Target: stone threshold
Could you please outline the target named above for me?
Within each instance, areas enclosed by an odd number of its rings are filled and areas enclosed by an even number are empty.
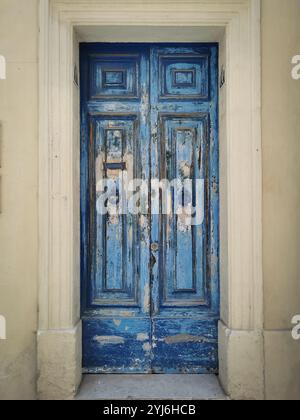
[[[181,374],[169,375],[116,375],[84,375],[82,384],[78,394],[76,400],[153,400],[184,400],[188,401],[197,400],[228,400],[221,387],[217,375],[185,375]]]

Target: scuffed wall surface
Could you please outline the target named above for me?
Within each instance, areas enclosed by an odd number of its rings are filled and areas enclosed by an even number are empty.
[[[263,103],[263,158],[264,218],[263,222],[264,234],[264,298],[265,320],[266,398],[300,398],[300,341],[293,341],[290,334],[292,317],[300,312],[300,190],[299,186],[300,176],[300,81],[293,80],[291,76],[291,58],[300,53],[300,0],[262,0],[262,25]]]
[[[0,120],[2,127],[1,157],[2,161],[2,183],[1,190],[2,212],[0,216],[0,313],[7,318],[7,341],[0,341],[0,399],[34,399],[36,395],[36,340],[37,318],[37,243],[38,233],[37,196],[38,174],[37,170],[38,142],[37,130],[38,124],[37,95],[38,83],[37,62],[38,24],[38,0],[0,0],[0,54],[5,56],[7,63],[7,80],[0,80]]]

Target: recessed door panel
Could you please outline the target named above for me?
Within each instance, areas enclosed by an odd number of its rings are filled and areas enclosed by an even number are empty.
[[[161,226],[160,253],[159,257],[162,268],[159,273],[162,298],[161,307],[181,307],[207,305],[207,291],[205,278],[206,270],[206,249],[207,243],[206,228],[203,222],[204,216],[204,207],[207,196],[206,192],[207,184],[207,152],[209,148],[209,139],[207,138],[208,118],[207,114],[183,115],[172,114],[165,116],[160,116],[161,135],[160,140],[161,149],[160,154],[160,179],[167,179],[170,183],[176,179],[172,196],[172,208],[170,214],[161,216],[160,222]],[[182,189],[177,187],[177,181],[181,187],[188,180],[187,189],[184,196]]]
[[[138,152],[138,137],[139,133],[137,116],[125,115],[121,117],[113,117],[103,116],[93,118],[92,129],[95,140],[94,156],[91,156],[91,161],[95,163],[96,203],[97,207],[95,225],[96,244],[94,262],[95,287],[93,291],[93,304],[98,305],[118,306],[122,305],[131,306],[138,306],[138,271],[140,255],[135,246],[139,236],[139,226],[137,217],[130,214],[117,213],[115,209],[116,199],[118,201],[125,170],[128,178],[133,179],[141,174]],[[100,183],[106,179],[109,188],[114,188],[116,194],[111,197],[111,203],[107,202],[107,213],[99,211],[99,207],[106,204],[100,200],[106,185]]]
[[[90,99],[93,100],[133,99],[137,99],[140,93],[140,82],[139,78],[140,72],[140,55],[136,54],[98,54],[97,53],[89,55],[89,67],[90,79],[89,83],[90,87]]]
[[[165,53],[162,50],[158,52],[159,76],[159,100],[170,100],[182,99],[189,100],[193,99],[204,100],[209,100],[209,54],[191,53],[186,52],[185,54]]]

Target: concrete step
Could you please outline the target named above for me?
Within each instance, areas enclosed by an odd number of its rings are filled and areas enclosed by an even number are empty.
[[[221,387],[217,376],[213,375],[190,375],[177,374],[173,375],[85,375],[79,393],[75,399],[80,400],[176,400],[226,400],[227,398]]]

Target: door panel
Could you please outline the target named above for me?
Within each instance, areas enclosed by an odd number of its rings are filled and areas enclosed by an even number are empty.
[[[219,316],[218,221],[218,76],[217,59],[218,49],[216,45],[133,45],[83,44],[81,48],[81,132],[81,206],[82,302],[84,370],[88,372],[121,373],[204,373],[217,371],[217,324]],[[102,180],[106,178],[117,191],[116,199],[120,201],[119,180],[143,179],[149,187],[154,180],[168,182],[170,187],[165,195],[160,191],[157,213],[149,192],[142,214],[114,213],[110,201],[104,200]],[[183,192],[177,188],[177,182],[188,182],[192,189]],[[109,213],[101,215],[99,203],[106,204]],[[190,218],[193,207],[198,209],[197,218]],[[163,208],[171,210],[166,215]]]
[[[150,219],[148,215],[138,215],[114,211],[114,201],[105,202],[104,185],[100,182],[106,179],[110,188],[116,186],[116,200],[120,199],[120,186],[125,176],[128,182],[136,178],[150,180],[150,169],[148,164],[150,131],[145,116],[148,110],[147,91],[149,87],[149,54],[136,48],[116,48],[109,46],[83,45],[81,49],[82,99],[81,105],[82,121],[81,157],[82,221],[82,309],[83,331],[83,367],[88,372],[118,373],[151,372],[151,358],[150,275],[149,271],[150,249]],[[108,211],[105,215],[100,211],[101,205],[106,205]]]
[[[203,318],[195,317],[178,317],[171,315],[168,317],[156,317],[153,322],[153,349],[152,372],[157,374],[164,373],[170,374],[175,373],[204,374],[217,372],[218,360],[218,355],[216,345],[217,329],[217,325],[215,321]]]
[[[83,340],[84,346],[83,361],[84,371],[91,373],[152,373],[151,347],[150,343],[151,331],[150,318],[144,318],[130,317],[121,311],[113,316],[108,316],[84,317],[83,330]]]
[[[151,165],[152,177],[169,180],[190,180],[193,186],[189,197],[178,197],[173,189],[172,210],[168,215],[152,215],[151,241],[158,245],[152,256],[155,260],[152,270],[152,340],[153,352],[152,371],[156,373],[201,373],[217,371],[218,365],[217,342],[217,322],[219,318],[218,231],[218,177],[217,62],[217,47],[194,46],[172,47],[157,46],[151,49],[151,96],[152,152]],[[190,206],[203,209],[198,214],[198,220],[191,221]],[[181,215],[175,214],[181,199],[182,209]],[[195,183],[202,180],[202,189]]]
[[[102,215],[97,212],[96,219],[96,254],[94,270],[95,274],[95,285],[93,299],[94,304],[111,306],[115,305],[138,306],[138,284],[137,269],[139,265],[139,253],[135,246],[138,242],[139,230],[137,218],[130,214],[113,214],[108,205],[108,214]],[[94,123],[95,147],[95,155],[90,161],[95,162],[96,194],[96,199],[101,199],[101,188],[97,193],[97,185],[104,179],[111,181],[118,192],[119,180],[123,175],[125,168],[129,178],[133,179],[141,175],[140,161],[137,155],[138,133],[137,117],[128,115],[122,117],[108,117],[96,118]]]
[[[190,206],[196,207],[192,197],[180,197],[176,200],[183,208],[182,215],[175,215],[175,199],[173,203],[172,213],[167,216],[161,216],[160,258],[162,267],[159,282],[162,287],[162,307],[173,306],[199,306],[199,302],[206,303],[205,270],[206,254],[205,256],[206,241],[205,225],[190,225]],[[205,179],[207,139],[207,118],[201,114],[197,115],[190,114],[181,116],[176,114],[161,118],[161,127],[160,178],[170,181],[177,179],[183,182],[187,179]]]

